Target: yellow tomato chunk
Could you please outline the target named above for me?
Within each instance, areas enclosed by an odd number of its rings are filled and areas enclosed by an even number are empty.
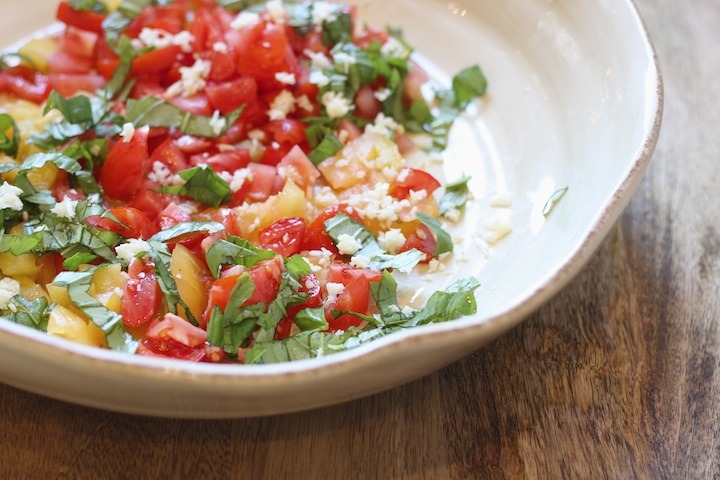
[[[50,312],[47,330],[48,334],[57,336],[91,346],[105,346],[106,342],[103,332],[95,325],[91,322],[86,322],[86,320],[79,315],[60,305],[56,305],[54,309]]]
[[[192,252],[182,245],[177,245],[173,251],[170,264],[170,269],[176,283],[181,298],[185,302],[193,316],[197,319],[201,317],[207,303],[207,289],[203,281],[204,270],[200,261]],[[188,320],[186,313],[180,308],[180,316]]]

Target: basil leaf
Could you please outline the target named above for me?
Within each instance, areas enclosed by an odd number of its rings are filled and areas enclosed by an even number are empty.
[[[4,316],[6,318],[15,323],[19,324],[42,331],[46,331],[49,318],[49,313],[51,309],[47,299],[43,296],[32,300],[27,299],[21,295],[16,295],[11,301],[14,306],[14,311]]]
[[[151,238],[148,242],[151,246],[151,250],[147,253],[153,260],[155,268],[156,277],[161,290],[166,301],[169,312],[174,314],[178,314],[178,306],[183,308],[188,320],[193,326],[198,326],[198,322],[194,317],[190,309],[181,297],[175,281],[170,271],[171,255],[166,245]]]
[[[453,78],[452,85],[454,96],[454,103],[459,109],[463,110],[476,98],[484,94],[487,89],[487,81],[478,64],[464,69]]]
[[[295,323],[300,330],[304,332],[310,332],[323,331],[328,329],[329,325],[325,317],[324,306],[313,308],[306,308],[298,312],[295,317]]]
[[[209,206],[216,208],[232,199],[232,192],[228,183],[208,166],[200,166],[189,169],[177,173],[186,182],[182,185],[174,186],[166,186],[162,188],[163,193],[176,194],[187,197]]]
[[[407,319],[398,306],[397,293],[397,283],[393,277],[389,272],[384,271],[380,282],[374,282],[370,284],[371,293],[380,313],[380,318],[384,326],[403,323]]]
[[[93,111],[89,96],[79,95],[70,98],[66,98],[61,95],[55,90],[53,90],[46,101],[43,113],[45,115],[55,108],[63,115],[65,121],[76,124],[94,123],[95,119],[93,115]]]
[[[102,24],[106,40],[110,46],[116,45],[121,35],[125,30],[140,13],[145,8],[153,4],[153,0],[125,0],[118,6],[117,10],[109,14],[105,19]]]
[[[421,221],[425,225],[432,230],[436,238],[436,247],[433,256],[437,257],[443,253],[452,252],[454,247],[452,239],[448,232],[443,229],[439,221],[433,217],[419,211],[416,215],[417,219]]]
[[[357,221],[346,215],[340,213],[329,219],[324,224],[326,231],[333,241],[337,244],[342,235],[348,235],[354,238],[362,247],[354,255],[360,255],[372,259],[374,256],[386,253],[380,246],[375,235]]]
[[[239,12],[249,7],[260,4],[264,4],[267,0],[216,0],[216,2],[220,7],[233,12]]]
[[[469,193],[468,183],[472,177],[464,174],[461,178],[445,185],[445,192],[439,202],[439,210],[442,215],[453,209],[459,209],[465,206]]]
[[[106,14],[108,11],[107,6],[103,2],[96,0],[70,0],[70,4],[74,10],[85,11],[102,14]]]
[[[16,256],[32,252],[42,241],[43,236],[42,232],[37,232],[33,234],[20,236],[9,234],[0,234],[0,253],[11,253]]]
[[[352,19],[348,13],[342,12],[336,16],[335,20],[329,21],[323,21],[322,26],[322,41],[324,45],[331,46],[346,41],[351,38],[352,28]]]
[[[308,298],[308,293],[300,292],[301,286],[300,281],[300,277],[293,275],[299,272],[288,269],[282,272],[282,278],[276,298],[269,304],[266,312],[259,317],[258,324],[261,328],[255,337],[255,341],[260,342],[272,342],[274,338],[276,328],[278,324],[287,314],[287,309],[301,304]],[[304,260],[300,259],[304,264]]]
[[[372,257],[369,265],[372,269],[377,270],[395,269],[405,273],[409,272],[417,265],[425,259],[426,254],[416,249],[412,249],[395,255],[385,254],[379,254]]]
[[[541,212],[546,218],[552,211],[555,206],[564,196],[567,192],[569,188],[568,186],[562,188],[557,190],[549,197],[544,206]]]
[[[83,272],[61,272],[55,279],[53,284],[62,287],[67,287],[69,297],[83,313],[87,315],[93,323],[101,329],[105,335],[109,347],[114,350],[132,354],[137,350],[138,343],[125,329],[122,323],[122,316],[108,309],[88,293],[90,288],[95,268]]]
[[[205,137],[216,138],[225,133],[230,126],[239,118],[246,105],[244,105],[232,111],[226,116],[220,118],[225,120],[224,126],[218,134],[213,127],[214,117],[195,115],[182,110],[164,100],[153,97],[146,97],[140,100],[129,99],[127,103],[126,120],[137,126],[148,125],[155,127],[171,127],[176,128],[189,135]]]
[[[313,331],[302,332],[280,341],[261,343],[256,342],[246,353],[245,358],[245,364],[263,364],[285,362],[320,357],[344,351],[385,335],[383,331],[379,328],[364,332],[351,328],[345,333],[329,333]]]
[[[216,222],[183,222],[161,231],[152,236],[148,241],[151,242],[168,242],[186,234],[202,232],[215,233],[224,230],[225,227],[221,224]]]
[[[315,165],[317,165],[326,159],[334,156],[335,154],[343,149],[343,145],[336,135],[332,132],[325,134],[325,135],[317,146],[312,150],[308,156],[308,159]]]
[[[208,325],[208,342],[221,348],[226,352],[232,355],[237,355],[239,349],[246,343],[256,328],[259,317],[264,312],[265,306],[261,304],[245,307],[241,307],[252,295],[255,288],[252,278],[248,273],[244,273],[238,279],[230,295],[230,300],[224,312],[217,306],[213,309]]]
[[[74,159],[60,153],[37,153],[27,158],[19,165],[11,163],[0,164],[0,173],[5,173],[14,169],[18,169],[14,182],[17,187],[22,189],[27,194],[36,193],[35,189],[27,178],[27,176],[32,170],[41,168],[48,163],[53,163],[59,168],[73,175],[82,170],[82,166]]]
[[[248,241],[239,237],[228,235],[228,240],[220,240],[213,244],[210,249],[206,252],[206,262],[212,274],[219,279],[221,269],[223,265],[241,265],[247,267],[251,267],[261,261],[274,258],[277,254],[271,251],[259,249],[255,247]]]
[[[474,292],[480,285],[476,278],[469,277],[459,280],[453,284],[444,291],[439,291],[432,294],[425,306],[406,322],[405,327],[421,325],[431,323],[439,323],[456,319],[462,316],[470,315],[476,313],[477,309],[477,305]]]
[[[20,132],[13,118],[8,114],[4,113],[0,115],[0,151],[11,157],[15,158],[17,156],[19,145]],[[11,132],[10,136],[6,135],[9,129]]]

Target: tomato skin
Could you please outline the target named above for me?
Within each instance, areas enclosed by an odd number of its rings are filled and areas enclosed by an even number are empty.
[[[110,150],[100,170],[99,181],[105,193],[112,198],[127,201],[131,200],[138,195],[143,188],[144,179],[150,168],[150,161],[148,153],[148,141],[149,127],[145,126],[135,130],[132,138],[128,143],[121,139]]]
[[[297,145],[308,140],[305,134],[306,125],[294,119],[284,119],[282,120],[271,120],[265,127],[272,136],[274,140],[280,143],[288,143]]]
[[[159,230],[164,230],[180,223],[192,221],[192,216],[175,203],[170,203],[167,207],[158,214],[156,221]]]
[[[128,271],[130,278],[125,287],[121,303],[121,312],[123,319],[123,324],[127,327],[139,327],[156,317],[161,305],[162,293],[154,273],[154,268],[139,259],[134,259],[130,265]]]
[[[268,305],[275,299],[280,285],[281,277],[282,261],[279,256],[275,259],[262,261],[247,271],[253,281],[255,288],[251,296],[243,305],[243,306],[261,303]],[[217,306],[223,310],[227,307],[232,291],[241,275],[231,275],[214,281],[210,289],[208,299],[208,304],[201,321],[201,327],[206,328],[214,307]]]
[[[324,248],[334,253],[338,253],[337,249],[332,239],[326,232],[324,223],[328,220],[335,217],[339,212],[349,216],[357,221],[362,223],[361,219],[352,207],[344,204],[329,206],[315,218],[306,229],[305,237],[302,244],[301,250],[320,250]]]
[[[136,208],[124,206],[126,207],[117,207],[109,210],[109,213],[116,217],[123,225],[120,225],[111,219],[98,216],[91,216],[86,219],[84,223],[88,225],[118,233],[127,238],[139,238],[146,240],[159,231],[146,215]]]
[[[49,69],[51,73],[85,74],[89,73],[93,66],[92,59],[71,54],[61,50],[60,50],[49,57]]]
[[[150,158],[152,162],[158,161],[162,163],[170,169],[174,173],[188,168],[189,164],[185,155],[172,138],[167,138],[159,145],[153,151]]]
[[[417,230],[408,237],[402,247],[397,251],[400,253],[413,249],[417,249],[425,254],[425,258],[422,263],[427,263],[433,258],[437,243],[436,239],[430,228],[425,225],[420,225]]]
[[[278,164],[278,169],[285,168],[285,174],[295,182],[300,188],[304,190],[313,185],[321,175],[317,168],[308,158],[300,146],[295,145]]]
[[[284,28],[280,26],[268,24],[263,32],[261,41],[237,50],[237,69],[239,74],[256,78],[261,86],[261,91],[268,91],[283,86],[274,78],[277,72],[294,72],[297,61],[294,57],[288,43]]]
[[[25,100],[38,104],[44,102],[47,98],[50,92],[49,80],[48,76],[22,67],[18,67],[13,69],[8,69],[4,72],[0,72],[0,80],[1,90],[8,91]]]
[[[172,45],[167,47],[157,49],[141,54],[133,60],[131,73],[135,76],[139,75],[158,74],[170,69],[174,65],[177,60],[178,55],[182,54],[181,47]]]
[[[210,166],[214,171],[219,172],[223,171],[233,173],[238,170],[247,167],[250,162],[249,151],[242,149],[238,149],[230,151],[217,153],[204,158],[202,162]]]
[[[306,227],[304,219],[297,217],[288,217],[275,222],[260,232],[259,237],[260,245],[265,249],[271,250],[280,255],[287,258],[300,252],[300,248]]]
[[[140,193],[127,205],[133,207],[139,210],[144,214],[153,222],[159,214],[165,207],[168,201],[165,196],[164,196],[146,188],[141,189]]]
[[[230,81],[207,86],[205,90],[209,102],[213,109],[219,110],[223,114],[227,114],[244,104],[249,105],[257,102],[258,88],[257,83],[253,78],[247,77],[241,77]]]
[[[279,144],[273,143],[264,150],[261,162],[266,165],[277,166],[284,157],[293,149],[294,145],[287,143],[281,143]]]
[[[331,266],[328,278],[328,282],[344,284],[345,288],[334,301],[327,302],[325,308],[325,315],[329,325],[329,331],[344,331],[352,326],[359,327],[363,321],[354,315],[344,314],[335,319],[332,314],[333,310],[353,311],[362,314],[367,314],[369,309],[370,291],[370,283],[382,280],[382,272],[355,268],[348,265],[336,262]]]
[[[433,176],[429,173],[423,170],[405,167],[400,173],[391,186],[389,192],[392,197],[399,199],[407,199],[410,195],[410,191],[418,191],[425,190],[428,196],[430,195],[441,186],[440,182]]]
[[[64,97],[70,97],[75,95],[80,92],[86,92],[91,93],[96,91],[104,86],[106,82],[105,78],[100,75],[94,74],[53,73],[48,76],[50,88],[56,90]]]
[[[67,26],[64,31],[61,41],[61,49],[70,54],[81,57],[93,59],[94,54],[99,35],[95,33],[78,29],[71,26]]]
[[[146,333],[146,338],[139,347],[136,353],[140,355],[166,357],[197,362],[221,362],[225,357],[225,353],[218,347],[207,344],[207,334],[203,329],[194,326],[177,315],[168,313],[161,319],[156,319],[151,322]]]
[[[80,29],[100,34],[103,33],[102,23],[105,19],[104,15],[93,12],[77,10],[72,7],[68,1],[62,1],[59,5],[56,17],[59,21]]]
[[[179,96],[173,97],[168,99],[168,102],[181,109],[194,115],[210,116],[214,113],[209,103],[208,98],[204,93],[199,93],[189,97]]]

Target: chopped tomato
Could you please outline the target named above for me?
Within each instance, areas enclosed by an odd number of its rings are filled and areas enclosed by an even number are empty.
[[[290,119],[285,119],[281,120],[273,120],[269,122],[266,127],[267,131],[271,134],[274,140],[280,143],[289,143],[295,145],[301,144],[307,140],[305,133],[306,125],[296,120]]]
[[[429,173],[423,170],[412,168],[403,168],[400,172],[397,178],[390,187],[390,195],[398,199],[404,199],[409,197],[411,191],[418,192],[422,190],[426,191],[428,196],[440,187],[440,182],[433,176]]]
[[[355,98],[356,114],[361,118],[372,120],[381,112],[382,106],[381,102],[375,97],[375,93],[371,85],[363,85],[358,91]]]
[[[128,272],[130,278],[126,284],[121,303],[121,312],[123,319],[123,324],[128,327],[138,327],[146,323],[157,316],[161,304],[162,294],[154,272],[153,266],[147,264],[139,259],[134,259],[130,265]]]
[[[156,221],[159,229],[162,230],[169,228],[180,223],[192,221],[192,216],[175,203],[170,203],[167,207],[158,214]]]
[[[150,168],[150,162],[148,152],[148,139],[149,127],[145,126],[137,129],[128,143],[122,139],[111,148],[101,168],[99,177],[100,183],[105,193],[112,198],[122,200],[131,200],[139,194],[143,187],[144,179]]]
[[[166,197],[147,188],[147,184],[140,192],[128,205],[138,209],[143,213],[151,220],[155,220],[160,212],[164,209],[168,201]]]
[[[242,77],[229,81],[207,86],[205,90],[210,104],[212,108],[218,110],[223,114],[228,114],[242,105],[247,105],[257,101],[257,83],[253,78],[247,77]]]
[[[294,217],[289,217],[277,221],[261,231],[259,235],[259,240],[262,247],[266,249],[271,250],[286,258],[291,256],[300,252],[300,248],[305,230],[305,222],[302,218]]]
[[[109,210],[110,214],[117,218],[120,224],[107,217],[93,216],[88,217],[84,223],[93,226],[118,233],[128,238],[139,238],[146,240],[159,231],[145,214],[133,207],[118,207]]]
[[[300,147],[296,145],[288,153],[278,164],[278,169],[283,168],[286,176],[292,179],[300,188],[304,190],[314,184],[321,174]]]
[[[194,115],[210,116],[213,112],[208,101],[208,97],[203,93],[199,93],[188,97],[180,96],[172,97],[168,99],[169,102],[182,110],[190,113]]]
[[[93,58],[98,38],[98,34],[88,31],[81,30],[68,25],[65,30],[61,39],[61,49],[70,54],[80,57],[89,58]]]
[[[172,45],[167,47],[155,49],[140,55],[133,60],[132,69],[132,75],[138,75],[155,74],[163,72],[170,69],[175,63],[178,57],[181,53],[180,47]]]
[[[402,247],[397,251],[400,253],[413,249],[417,249],[425,254],[424,262],[428,262],[434,255],[437,243],[436,239],[431,230],[425,225],[420,225],[415,232],[408,237]]]
[[[56,16],[58,20],[81,30],[85,30],[99,34],[103,33],[102,24],[105,18],[104,15],[98,13],[87,11],[74,9],[68,1],[63,1],[59,4]]]
[[[263,154],[261,162],[267,165],[277,166],[282,159],[290,152],[290,151],[295,146],[289,143],[281,143],[274,142],[266,148]]]
[[[241,75],[253,77],[258,80],[262,91],[268,91],[282,86],[275,78],[276,72],[288,72],[293,73],[297,64],[297,60],[289,47],[284,28],[270,23],[264,30],[260,41],[237,50],[237,70]]]
[[[60,50],[49,57],[49,69],[51,73],[60,73],[83,74],[89,73],[93,66],[93,63],[91,58],[74,55],[61,50]]]
[[[335,263],[331,266],[328,278],[328,282],[344,284],[344,290],[338,294],[336,299],[326,302],[325,315],[328,322],[330,331],[343,331],[352,326],[359,327],[362,323],[362,319],[350,314],[343,314],[335,319],[332,314],[333,310],[351,311],[362,314],[368,314],[370,295],[370,282],[379,282],[382,278],[382,272],[355,268],[345,264]]]
[[[275,299],[280,285],[281,277],[281,261],[277,260],[267,260],[259,263],[247,271],[251,278],[255,287],[251,297],[242,305],[251,305],[259,303],[269,304]],[[232,291],[241,275],[231,275],[214,281],[209,292],[208,305],[204,313],[201,326],[205,329],[213,309],[216,306],[224,310],[229,302]]]
[[[3,90],[9,91],[20,98],[39,104],[45,101],[50,93],[49,80],[47,75],[32,71],[23,67],[17,67],[12,69],[8,69],[0,73],[0,84]]]
[[[151,159],[152,162],[159,161],[169,168],[174,173],[187,169],[189,165],[186,156],[177,144],[172,138],[167,138],[152,152]]]
[[[236,149],[230,151],[222,152],[209,156],[202,162],[210,166],[214,171],[219,172],[223,171],[232,173],[240,169],[247,167],[250,162],[249,152],[244,149]]]
[[[324,225],[326,221],[334,217],[340,212],[351,217],[359,222],[363,221],[351,206],[343,204],[328,207],[317,217],[310,224],[307,228],[301,250],[319,250],[324,248],[337,254],[337,249],[332,239],[327,233]]]
[[[137,353],[141,355],[160,356],[198,362],[220,362],[225,356],[224,352],[218,347],[212,346],[207,343],[207,333],[201,328],[194,326],[177,315],[169,313],[161,319],[156,319],[151,322],[147,330],[146,338],[141,344]]]
[[[107,81],[100,75],[94,74],[52,73],[48,76],[50,88],[59,92],[63,97],[71,97],[81,92],[88,93],[92,93],[103,87]]]

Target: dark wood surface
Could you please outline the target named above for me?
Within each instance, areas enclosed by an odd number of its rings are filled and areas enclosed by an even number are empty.
[[[418,381],[372,397],[321,410],[270,418],[230,421],[196,421],[153,419],[105,412],[58,402],[0,384],[0,478],[553,478],[711,478],[720,476],[720,198],[718,191],[720,148],[720,1],[638,0],[638,5],[655,43],[664,75],[666,97],[664,122],[658,148],[635,199],[584,271],[557,297],[518,328],[465,359]]]

